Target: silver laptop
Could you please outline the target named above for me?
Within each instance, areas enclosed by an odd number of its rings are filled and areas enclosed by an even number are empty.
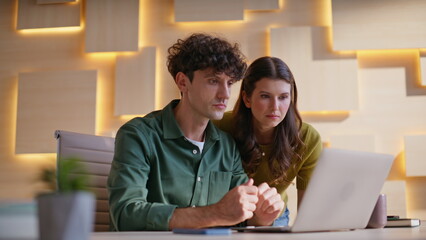
[[[388,175],[394,159],[393,155],[329,148],[325,148],[320,156],[316,167],[311,178],[300,206],[293,226],[279,227],[275,226],[255,227],[238,227],[233,229],[241,231],[260,232],[304,232],[327,231],[365,228],[368,222],[385,180]]]

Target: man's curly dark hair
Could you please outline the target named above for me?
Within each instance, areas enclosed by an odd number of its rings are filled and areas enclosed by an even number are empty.
[[[211,68],[218,73],[223,73],[236,81],[241,79],[247,67],[244,56],[240,51],[237,42],[233,45],[223,39],[209,35],[200,33],[195,33],[185,39],[178,39],[176,43],[168,49],[167,67],[173,78],[175,78],[178,72],[184,73],[190,80],[192,82],[194,71]]]

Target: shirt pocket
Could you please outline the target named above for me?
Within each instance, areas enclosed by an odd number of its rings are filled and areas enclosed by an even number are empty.
[[[223,198],[223,197],[229,190],[232,178],[232,173],[230,172],[224,172],[212,171],[211,173],[210,171],[209,181],[208,196],[207,203],[208,205],[216,203],[221,199]]]

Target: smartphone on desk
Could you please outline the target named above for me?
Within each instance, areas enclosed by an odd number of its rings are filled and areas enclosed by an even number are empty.
[[[172,232],[178,234],[193,234],[212,235],[230,235],[231,233],[231,229],[229,228],[205,228],[199,229],[181,228],[176,228],[172,230]]]

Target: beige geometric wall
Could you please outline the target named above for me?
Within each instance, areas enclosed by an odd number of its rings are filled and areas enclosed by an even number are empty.
[[[330,147],[334,148],[347,149],[355,150],[359,151],[374,152],[376,149],[376,144],[375,142],[376,140],[374,135],[366,135],[356,134],[350,135],[346,134],[348,135],[330,135],[329,139],[330,143]]]
[[[77,2],[77,0],[37,0],[37,2],[35,3],[40,4],[45,4],[60,3],[73,2]]]
[[[103,52],[126,51],[138,51],[138,36],[139,30],[138,26],[139,22],[139,0],[123,0],[119,1],[111,0],[87,0],[85,7],[86,26],[85,33],[85,52]]]
[[[357,69],[357,61],[355,57],[351,58],[337,54],[333,54],[328,44],[330,40],[329,28],[323,27],[284,27],[284,28],[271,28],[271,55],[281,58],[287,63],[294,73],[295,78],[298,83],[298,91],[302,97],[298,103],[299,109],[304,112],[335,111],[346,111],[358,109],[358,92]]]
[[[114,112],[116,116],[125,115],[137,115],[143,113],[147,113],[155,109],[155,81],[156,47],[144,47],[136,54],[117,56],[116,62],[115,79],[115,98]]]
[[[91,134],[95,134],[96,112],[96,94],[97,74],[97,70],[82,70],[78,71],[55,71],[19,73],[18,88],[17,122],[16,131],[16,146],[15,151],[17,154],[28,153],[51,153],[56,151],[56,145],[51,142],[52,134],[58,129],[67,129],[84,133]]]
[[[220,21],[239,20],[243,20],[244,6],[244,0],[236,0],[232,1],[226,0],[206,0],[202,1],[192,0],[175,0],[174,3],[174,13],[176,22],[184,22],[207,21]]]
[[[21,30],[24,29],[50,28],[65,27],[71,27],[80,26],[81,10],[81,6],[80,2],[61,4],[45,4],[45,2],[37,2],[33,0],[19,0],[18,5],[17,28]]]
[[[255,0],[244,0],[244,9],[249,10],[276,10],[280,9],[280,1],[278,0],[265,0],[261,1]]]
[[[404,136],[404,144],[406,152],[405,151],[406,169],[406,175],[412,177],[426,176],[426,161],[424,160],[426,155],[426,150],[425,146],[426,140],[426,135],[413,135],[409,136]]]
[[[338,51],[345,50],[387,49],[407,49],[424,48],[426,41],[426,14],[424,14],[426,7],[426,1],[420,0],[388,0],[384,1],[376,0],[332,0],[332,8],[333,20],[332,24],[333,32],[333,49]]]
[[[211,9],[239,3],[238,8],[228,7],[238,12],[238,20],[230,20],[218,13],[219,19],[176,19],[193,16],[183,12],[174,6],[185,3],[188,11],[198,9],[197,1],[165,0],[160,1],[142,0],[126,0],[115,6],[116,1],[80,0],[73,3],[57,3],[56,7],[62,7],[67,11],[76,8],[82,13],[72,29],[57,19],[46,22],[61,25],[52,30],[51,25],[41,25],[29,32],[18,28],[18,22],[44,22],[45,18],[37,17],[33,20],[22,18],[24,11],[47,11],[46,17],[56,15],[49,10],[53,4],[35,4],[37,0],[0,0],[0,134],[0,200],[28,200],[33,198],[39,186],[32,184],[43,164],[54,163],[55,154],[22,154],[17,152],[38,152],[24,145],[17,144],[23,139],[22,132],[18,93],[21,79],[20,73],[97,71],[96,90],[78,92],[83,99],[96,97],[92,113],[95,117],[94,134],[112,136],[127,119],[127,114],[143,115],[153,110],[162,108],[171,100],[180,96],[165,66],[168,47],[178,39],[195,32],[215,33],[239,44],[250,62],[259,57],[266,55],[279,56],[288,62],[296,78],[303,117],[319,131],[324,142],[331,146],[353,149],[360,149],[391,154],[395,156],[394,166],[382,191],[388,195],[389,213],[426,219],[426,174],[422,171],[412,176],[411,166],[423,168],[418,157],[419,145],[406,147],[406,136],[426,136],[426,107],[425,26],[423,0],[353,1],[342,0],[212,1]],[[123,95],[129,88],[138,89],[142,86],[150,86],[152,95]],[[125,103],[142,101],[150,102],[150,106],[143,109],[129,110],[122,108]],[[120,69],[133,69],[135,64],[151,71],[145,76],[138,79],[138,71],[130,71],[122,74]],[[34,98],[48,91],[48,83],[39,90],[29,90],[26,95]],[[406,11],[397,18],[388,18],[401,3]],[[293,188],[289,193],[289,205],[295,214],[295,192]],[[82,116],[78,131],[86,131],[82,123],[92,121],[92,117]],[[232,90],[229,109],[235,101],[239,83]],[[398,27],[398,31],[387,32],[387,23]],[[142,57],[147,48],[156,50],[147,57]],[[53,124],[56,118],[44,118],[45,124]],[[360,18],[368,31],[359,31]],[[53,137],[42,141],[55,146]],[[67,87],[62,90],[71,95],[73,87]],[[402,38],[412,45],[400,45]],[[102,21],[94,20],[95,16],[105,17]],[[81,85],[76,78],[72,85]],[[120,42],[117,36],[130,42]],[[378,2],[382,7],[373,8]],[[52,110],[51,115],[60,113]],[[129,14],[122,14],[124,8]],[[375,14],[369,14],[372,8]]]

